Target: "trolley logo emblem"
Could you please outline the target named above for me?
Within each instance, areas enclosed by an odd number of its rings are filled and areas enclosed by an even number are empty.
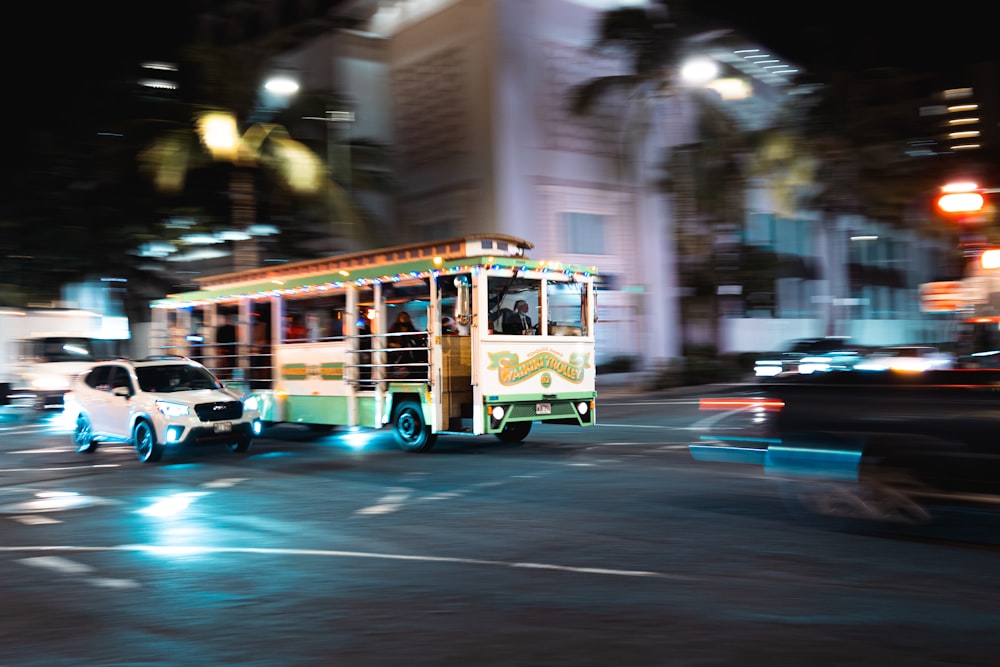
[[[489,353],[490,362],[488,369],[497,370],[500,383],[505,386],[516,385],[540,373],[549,371],[575,384],[583,382],[585,369],[590,368],[589,353],[572,353],[567,360],[550,351],[541,351],[530,356],[522,362],[517,353],[507,352]]]

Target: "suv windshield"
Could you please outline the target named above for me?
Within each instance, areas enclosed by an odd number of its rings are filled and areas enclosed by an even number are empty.
[[[165,393],[198,389],[221,389],[221,384],[212,374],[202,367],[183,364],[170,364],[157,366],[146,366],[135,368],[140,387],[145,392],[152,392]]]

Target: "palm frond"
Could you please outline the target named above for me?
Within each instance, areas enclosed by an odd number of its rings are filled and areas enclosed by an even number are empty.
[[[570,92],[570,110],[573,115],[584,115],[590,112],[597,100],[601,98],[613,90],[632,90],[642,83],[643,79],[633,74],[627,75],[615,75],[591,79],[572,88]]]

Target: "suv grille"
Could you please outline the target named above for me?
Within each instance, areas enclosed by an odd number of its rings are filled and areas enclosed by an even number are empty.
[[[229,401],[200,404],[195,406],[195,411],[200,420],[207,422],[229,420],[237,420],[241,418],[243,413],[243,406],[241,402],[237,401]]]

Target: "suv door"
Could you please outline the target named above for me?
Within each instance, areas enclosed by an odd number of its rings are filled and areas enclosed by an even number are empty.
[[[123,438],[129,436],[129,426],[132,396],[136,393],[128,368],[115,364],[111,369],[108,382],[109,388],[107,393],[108,399],[105,404],[105,408],[102,418],[104,422],[103,430],[110,435]],[[128,396],[117,395],[114,389],[128,388]]]
[[[81,410],[90,420],[92,429],[99,433],[104,432],[104,421],[103,417],[110,397],[107,393],[110,387],[108,383],[111,368],[105,364],[93,368],[85,377],[83,381],[85,387],[81,388],[76,398]]]

